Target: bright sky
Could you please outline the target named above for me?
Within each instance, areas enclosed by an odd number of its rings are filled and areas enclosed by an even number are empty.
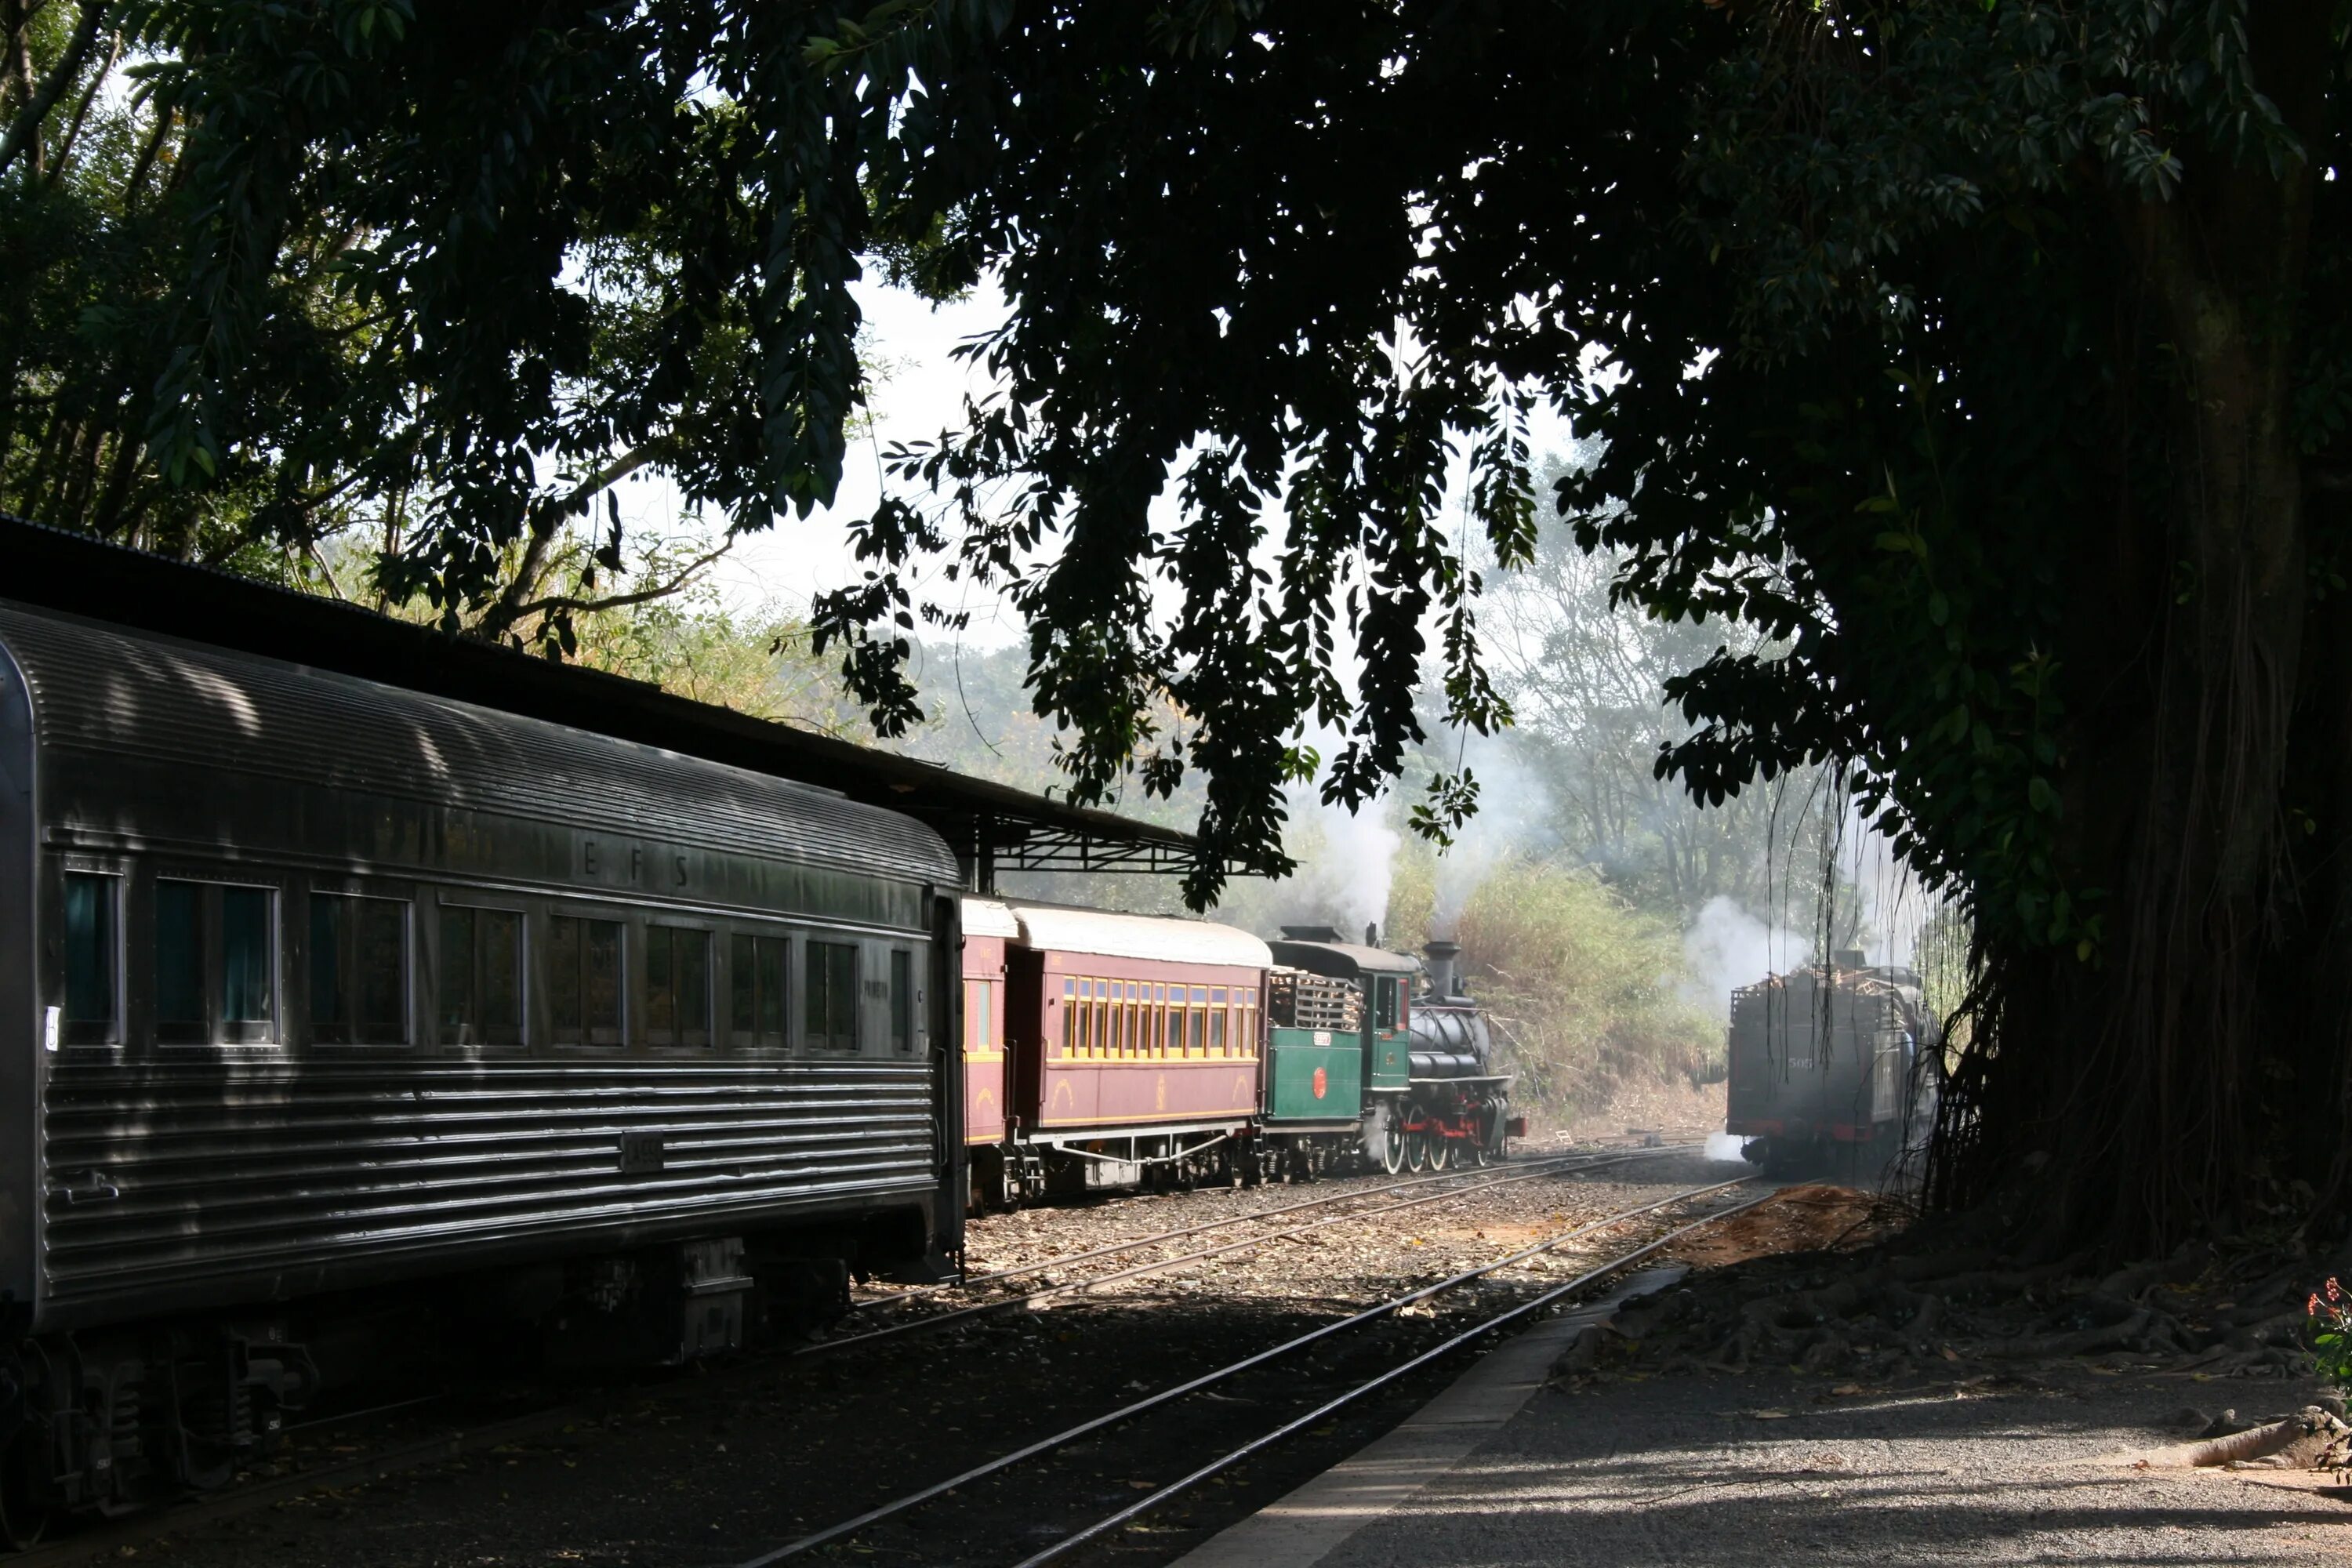
[[[1002,292],[990,281],[959,302],[939,308],[908,291],[868,280],[854,288],[867,324],[866,350],[881,380],[876,393],[872,433],[855,443],[836,505],[804,521],[789,519],[741,541],[714,574],[730,607],[747,611],[768,605],[803,611],[815,595],[856,580],[862,570],[851,553],[846,522],[869,514],[879,496],[879,453],[895,441],[928,440],[961,425],[965,396],[984,391],[984,378],[950,357],[955,346],[998,325],[1007,310]],[[986,649],[1015,643],[1024,633],[1016,617],[993,594],[956,584],[951,603],[973,615],[965,645]],[[637,531],[665,531],[681,512],[677,492],[667,480],[640,479],[621,488],[625,515]],[[1565,421],[1539,408],[1531,431],[1535,454],[1565,449],[1571,437]],[[1466,460],[1458,458],[1448,500],[1448,512],[1457,516],[1466,479]],[[1163,526],[1175,522],[1172,500],[1162,498]],[[935,593],[951,588],[930,571]]]
[[[858,579],[862,569],[852,554],[846,524],[870,514],[879,496],[878,454],[895,441],[927,439],[961,426],[965,395],[985,390],[985,378],[950,357],[958,343],[994,328],[1005,312],[1003,296],[990,283],[957,303],[936,307],[911,292],[868,281],[854,288],[867,325],[867,353],[879,377],[872,434],[854,440],[835,507],[802,520],[789,518],[741,540],[713,574],[730,607],[746,611],[768,605],[803,611],[816,595]],[[638,528],[662,530],[681,511],[677,491],[665,479],[629,483],[623,489],[624,514]],[[1023,628],[992,594],[980,593],[958,598],[974,612],[967,644],[990,648],[1015,641]]]

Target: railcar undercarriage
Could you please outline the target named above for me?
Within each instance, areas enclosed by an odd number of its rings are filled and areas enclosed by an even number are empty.
[[[807,1335],[847,1311],[850,1282],[902,1266],[924,1233],[919,1212],[887,1211],[834,1224],[680,1242],[339,1294],[263,1313],[247,1310],[16,1338],[0,1355],[0,1547],[24,1549],[60,1516],[110,1516],[218,1486],[267,1455],[285,1421],[330,1391],[421,1382],[491,1384],[524,1367],[573,1373],[675,1365]]]

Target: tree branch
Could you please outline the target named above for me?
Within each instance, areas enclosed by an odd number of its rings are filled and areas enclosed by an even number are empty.
[[[77,27],[63,54],[21,110],[0,143],[0,174],[4,174],[12,163],[37,139],[42,121],[83,66],[114,8],[110,3],[86,4],[78,21]]]
[[[47,173],[47,177],[52,184],[60,178],[83,130],[94,100],[121,58],[123,39],[119,28],[110,37],[109,54],[105,61],[91,77],[58,143]]]
[[[669,596],[688,586],[696,575],[731,551],[735,539],[730,535],[726,542],[683,567],[667,582],[633,593],[590,599],[571,595],[552,595],[530,601],[520,606],[510,619],[519,619],[527,615],[559,612],[589,613],[634,605]]]
[[[535,511],[530,525],[530,541],[514,576],[484,618],[483,626],[496,634],[538,607],[537,602],[525,602],[546,571],[554,541],[566,519],[582,511],[594,496],[667,453],[669,442],[666,437],[644,443],[584,479],[561,500],[548,502]]]

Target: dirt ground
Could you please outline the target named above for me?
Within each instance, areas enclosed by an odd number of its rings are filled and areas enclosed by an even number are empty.
[[[1721,1132],[1725,1121],[1727,1084],[1719,1082],[1694,1088],[1685,1078],[1623,1087],[1600,1110],[1564,1119],[1547,1117],[1539,1110],[1531,1113],[1532,1132],[1583,1143],[1638,1142],[1643,1136],[1655,1135],[1668,1142],[1687,1142]]]

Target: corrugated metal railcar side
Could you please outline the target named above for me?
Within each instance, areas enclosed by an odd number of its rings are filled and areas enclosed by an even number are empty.
[[[954,1012],[927,954],[959,869],[942,840],[912,820],[742,771],[335,676],[0,605],[0,899],[33,915],[0,948],[0,1114],[20,1130],[0,1165],[0,1278],[32,1331],[668,1238],[892,1213],[920,1231],[934,1222],[952,1119],[933,1044]],[[265,1017],[222,1026],[215,980],[211,1037],[174,1045],[158,1038],[158,889],[247,889],[268,912]],[[337,899],[397,908],[400,1037],[348,1044],[320,1015]],[[472,919],[484,910],[518,933],[514,1028],[470,1038],[450,1009],[474,956],[444,949]],[[557,1019],[549,956],[563,931],[610,930],[616,994],[609,1039]],[[111,1022],[72,1019],[65,969],[68,879],[111,900]]]

